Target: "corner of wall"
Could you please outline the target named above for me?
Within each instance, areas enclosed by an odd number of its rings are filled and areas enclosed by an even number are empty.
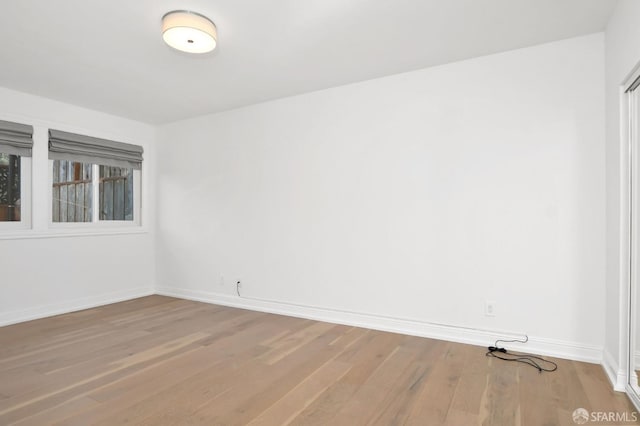
[[[615,391],[620,392],[625,392],[626,384],[627,381],[625,373],[620,367],[613,356],[605,349],[603,353],[602,366],[605,372],[607,377],[612,385]]]

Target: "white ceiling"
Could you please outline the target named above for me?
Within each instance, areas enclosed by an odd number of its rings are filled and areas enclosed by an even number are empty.
[[[536,44],[602,31],[616,3],[609,0],[50,0],[17,0],[2,2],[0,13],[0,86],[55,99],[149,123],[159,124],[272,99]],[[160,33],[160,20],[165,13],[176,9],[190,9],[208,16],[218,26],[219,44],[213,53],[195,56],[174,51],[163,43]]]

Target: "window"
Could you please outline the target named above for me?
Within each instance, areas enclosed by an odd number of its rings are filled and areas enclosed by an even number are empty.
[[[133,172],[133,168],[126,168],[106,166],[100,166],[100,183],[99,188],[100,196],[100,220],[133,220],[133,205],[134,199]]]
[[[53,165],[53,185],[52,202],[53,222],[92,222],[92,217],[93,182],[92,179],[92,165],[87,163],[83,163],[64,160],[54,160]]]
[[[20,156],[0,153],[0,221],[21,221],[21,207],[20,194],[21,190],[20,177],[21,173],[20,168]]]
[[[139,223],[140,185],[140,172],[142,160],[142,148],[138,146],[59,131],[50,130],[49,143],[49,155],[52,165],[52,223],[69,222],[78,223],[87,222],[100,222]]]
[[[33,130],[31,126],[4,121],[0,121],[0,223],[9,223],[28,224],[30,193],[29,189],[30,175],[29,170],[31,153],[33,144],[32,139]]]

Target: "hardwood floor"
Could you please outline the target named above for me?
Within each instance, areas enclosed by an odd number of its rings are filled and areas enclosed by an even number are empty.
[[[572,414],[576,408],[608,412],[631,412],[635,410],[625,395],[613,392],[600,366],[558,359],[558,372],[540,374],[529,366],[486,358],[484,348],[236,309],[159,296],[153,296],[97,308],[0,328],[0,424],[38,425],[53,424],[78,425],[174,425],[198,424],[209,425],[358,425],[362,424],[459,425],[573,425]]]

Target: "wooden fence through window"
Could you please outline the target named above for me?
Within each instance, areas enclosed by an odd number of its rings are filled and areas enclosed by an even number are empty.
[[[92,201],[93,197],[92,174],[93,170],[91,164],[60,160],[55,160],[53,174],[53,204],[52,209],[54,222],[92,222]],[[99,220],[133,220],[133,169],[105,166],[99,166]]]
[[[132,176],[133,170],[125,168],[104,166],[100,166],[100,220],[133,220],[133,180]]]
[[[53,178],[52,201],[53,222],[91,222],[92,218],[92,167],[90,164],[61,160],[54,160]]]

